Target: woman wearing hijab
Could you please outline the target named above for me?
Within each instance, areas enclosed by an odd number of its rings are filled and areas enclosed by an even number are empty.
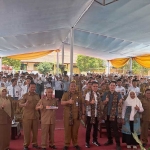
[[[123,121],[122,132],[123,133],[122,138],[122,142],[127,144],[127,148],[131,148],[132,145],[134,149],[138,149],[137,148],[136,144],[137,146],[138,144],[135,140],[132,135],[132,133],[136,133],[140,139],[141,130],[140,132],[140,113],[144,111],[143,107],[142,106],[141,102],[138,98],[135,92],[134,91],[130,91],[127,98],[124,102],[122,110],[122,117]]]
[[[9,145],[11,137],[11,125],[13,117],[13,113],[11,99],[5,95],[7,95],[7,89],[3,87],[1,87],[0,90],[0,150],[9,150]]]

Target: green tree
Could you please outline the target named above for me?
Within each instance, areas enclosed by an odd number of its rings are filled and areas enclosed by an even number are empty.
[[[54,63],[53,65],[53,63],[46,62],[42,62],[38,64],[40,65],[37,66],[38,71],[43,74],[49,73],[53,68]]]
[[[61,72],[61,74],[63,74],[65,70],[65,65],[59,64],[59,68]]]
[[[104,65],[103,60],[96,58],[87,56],[79,55],[78,55],[77,59],[76,63],[77,61],[77,66],[81,72],[84,71],[89,71],[96,68],[104,68],[103,63]]]
[[[150,69],[146,68],[145,68],[139,64],[135,61],[133,59],[132,64],[132,70],[133,74],[140,75],[147,75],[148,74],[148,70]],[[121,67],[121,69],[126,69],[124,70],[129,71],[129,61],[125,66]]]
[[[3,57],[2,59],[2,63],[3,65],[14,66],[12,67],[16,70],[20,70],[21,65],[21,61],[19,60],[12,59],[7,57]]]

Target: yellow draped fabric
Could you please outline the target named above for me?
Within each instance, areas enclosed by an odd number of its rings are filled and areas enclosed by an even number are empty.
[[[128,62],[129,58],[117,58],[119,59],[110,60],[111,64],[115,67],[118,68],[122,67]]]
[[[150,68],[150,55],[144,55],[142,56],[138,56],[133,58],[133,61],[134,59],[137,63],[146,68]]]
[[[39,58],[47,55],[55,51],[56,52],[61,50],[46,50],[48,51],[44,51],[36,52],[28,53],[16,55],[8,56],[10,58],[20,60],[27,60]]]

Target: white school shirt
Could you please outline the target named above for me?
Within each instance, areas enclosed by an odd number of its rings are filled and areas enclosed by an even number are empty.
[[[128,88],[128,94],[130,91],[134,91],[136,94],[138,96],[140,92],[140,88],[139,87],[135,87],[131,86]]]
[[[55,81],[55,90],[62,90],[62,86],[61,88],[62,85],[62,82],[60,81]]]
[[[126,91],[124,87],[122,86],[118,87],[120,86],[116,86],[116,87],[115,91],[120,93],[122,95],[120,96],[124,96],[122,94],[123,92],[125,96],[126,95]]]
[[[17,85],[14,86],[14,94],[13,91],[13,86],[11,85],[7,87],[8,93],[8,95],[12,96],[10,97],[15,97],[13,96],[20,98],[21,94],[21,88]]]
[[[97,95],[94,91],[95,104],[95,117],[97,117]],[[91,106],[89,104],[86,108],[86,110],[87,116],[91,117]],[[85,97],[85,100],[90,101],[90,96],[91,92],[88,92]]]

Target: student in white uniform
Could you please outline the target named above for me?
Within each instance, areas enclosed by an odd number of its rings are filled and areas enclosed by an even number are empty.
[[[55,98],[59,99],[60,100],[61,100],[63,93],[63,84],[61,80],[57,77],[56,76],[55,85]]]
[[[132,87],[131,85],[128,89],[128,94],[130,91],[134,91],[138,97],[139,93],[140,95],[140,89],[137,85],[137,80],[133,79],[135,80],[132,80]]]
[[[11,79],[12,79],[10,75],[7,76],[6,87],[7,87],[11,85],[12,85]]]
[[[21,94],[21,89],[17,84],[17,79],[13,78],[11,81],[12,83],[13,84],[7,87],[8,92],[8,96],[9,94],[14,100],[18,100],[20,98]]]
[[[69,81],[69,77],[67,75],[63,77],[63,82],[62,80],[63,84],[63,91],[66,92],[68,91],[70,82]]]
[[[126,94],[126,91],[124,87],[123,88],[121,79],[118,79],[117,81],[117,85],[115,91],[120,93],[122,97],[123,99]]]
[[[21,97],[26,93],[27,93],[29,89],[29,85],[30,85],[32,79],[29,77],[27,77],[25,83],[26,84],[21,87],[22,89],[21,93]]]

